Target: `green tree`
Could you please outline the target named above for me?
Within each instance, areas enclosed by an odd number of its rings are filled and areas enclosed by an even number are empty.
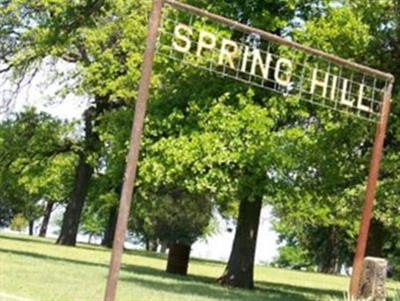
[[[289,244],[279,247],[278,252],[279,250],[279,255],[273,260],[272,265],[278,267],[282,268],[299,269],[305,268],[309,269],[312,265],[307,255],[306,251],[294,244]]]
[[[54,73],[62,86],[70,92],[86,96],[90,100],[90,104],[84,114],[82,125],[82,142],[77,149],[78,156],[73,189],[64,217],[61,233],[58,242],[67,245],[75,245],[81,214],[95,167],[99,164],[97,155],[101,146],[97,129],[99,117],[105,112],[132,103],[136,95],[135,87],[140,71],[142,45],[144,40],[147,10],[148,3],[144,1],[134,2],[121,0],[117,1],[93,1],[73,2],[40,0],[35,2],[27,1],[7,1],[2,4],[0,11],[1,22],[0,33],[3,48],[1,62],[5,67],[1,70],[4,76],[15,79],[17,89],[23,78],[35,73],[43,62],[50,59],[57,62],[70,62],[76,67],[63,78],[59,73]]]
[[[237,233],[230,260],[225,275],[220,279],[223,283],[249,288],[253,286],[253,270],[256,239],[261,207],[265,192],[272,183],[264,185],[268,168],[273,164],[273,149],[268,149],[270,140],[264,141],[265,136],[269,136],[290,121],[285,119],[288,115],[275,116],[274,111],[281,109],[278,98],[268,101],[271,96],[268,92],[256,90],[256,95],[249,102],[254,102],[254,106],[249,105],[239,118],[233,112],[239,108],[237,98],[246,94],[246,86],[214,77],[211,84],[209,80],[209,74],[194,72],[174,63],[172,68],[165,70],[167,76],[162,78],[163,86],[166,91],[162,96],[151,103],[149,109],[150,116],[145,137],[151,137],[143,143],[145,148],[157,141],[156,145],[169,144],[163,148],[170,157],[177,156],[175,160],[159,162],[151,172],[164,174],[165,165],[174,176],[185,178],[181,180],[192,189],[210,190],[209,195],[218,194],[217,202],[225,207],[236,208],[239,213]],[[305,1],[296,6],[289,2],[275,3],[264,7],[261,1],[254,1],[251,6],[238,1],[222,2],[212,6],[213,11],[238,19],[245,23],[255,25],[263,23],[263,27],[277,33],[283,33],[284,27],[295,26],[294,18],[305,7],[311,8],[310,2]],[[253,110],[260,127],[252,130],[246,137],[241,136],[243,132],[248,134],[242,125],[250,121]],[[276,124],[268,118],[266,124],[264,117],[282,118]],[[246,143],[251,146],[256,145],[260,140],[264,147],[247,148]],[[161,178],[164,183],[169,181],[169,172],[165,172],[166,176]],[[256,111],[267,103],[267,110],[260,112]],[[213,128],[204,126],[210,121],[206,118],[212,119]],[[226,104],[215,105],[223,98],[227,99]],[[140,177],[145,177],[142,164],[139,173]],[[210,117],[198,118],[213,110]],[[216,123],[232,117],[220,126]],[[165,108],[165,103],[169,104],[171,109]],[[259,129],[266,125],[264,133]],[[192,88],[179,89],[188,85]],[[275,11],[283,12],[275,16]],[[264,23],[267,18],[268,22],[267,28]],[[310,8],[309,13],[313,14],[314,10]],[[179,76],[180,82],[175,81]],[[190,184],[192,178],[194,183]],[[261,154],[261,159],[257,158]]]
[[[13,215],[20,213],[30,222],[30,232],[32,233],[34,220],[44,215],[42,205],[43,201],[50,203],[61,203],[67,201],[70,190],[71,176],[75,158],[73,152],[74,141],[68,135],[71,131],[71,127],[65,122],[54,118],[44,113],[39,113],[30,107],[21,112],[14,115],[0,124],[0,181],[2,189],[0,195],[4,207],[9,209]]]
[[[368,170],[372,140],[374,136],[374,125],[361,122],[337,125],[335,130],[325,120],[325,133],[313,138],[316,148],[308,153],[302,153],[304,167],[313,166],[314,174],[307,183],[302,181],[298,185],[302,190],[280,205],[275,206],[276,214],[280,219],[277,228],[288,240],[295,236],[296,240],[310,255],[312,260],[324,271],[333,272],[338,262],[350,265],[352,260]],[[303,30],[298,30],[295,35],[298,40],[313,46],[393,73],[398,75],[398,60],[396,55],[398,36],[398,17],[399,5],[394,1],[357,1],[353,2],[339,1],[336,5],[329,7],[324,15],[317,16],[311,21],[307,22]],[[395,204],[398,195],[397,184],[397,176],[392,172],[397,168],[398,158],[396,149],[397,137],[398,104],[394,103],[385,148],[385,155],[382,166],[380,182],[367,250],[368,255],[393,257],[388,254],[395,253],[396,243],[389,241],[396,238],[390,235],[398,226],[398,209]],[[311,154],[318,154],[313,160]]]
[[[10,228],[15,231],[22,232],[22,230],[26,228],[28,225],[28,221],[22,214],[18,214],[14,216],[11,222]]]
[[[265,196],[274,194],[276,184],[266,173],[278,168],[280,162],[287,159],[280,151],[279,135],[276,131],[276,120],[281,120],[289,111],[294,112],[298,109],[298,101],[292,98],[287,108],[281,105],[280,98],[258,98],[251,89],[245,94],[231,95],[227,94],[206,104],[206,108],[194,97],[185,110],[185,120],[190,121],[190,129],[181,130],[180,134],[163,138],[154,143],[146,142],[152,139],[151,134],[145,137],[145,146],[139,172],[138,193],[145,193],[154,186],[173,186],[179,183],[185,190],[212,197],[223,214],[232,215],[239,211],[238,231],[240,235],[232,253],[230,266],[235,270],[226,272],[244,276],[234,278],[238,285],[252,287],[254,256],[260,210]],[[181,114],[176,110],[168,117],[179,122]],[[148,125],[152,125],[153,120],[150,118]],[[158,128],[153,126],[149,129]]]
[[[143,192],[142,179],[151,174],[159,179],[160,183],[167,185],[173,181],[183,181],[181,185],[190,191],[200,191],[208,195],[217,195],[216,200],[223,210],[234,208],[239,211],[239,224],[232,254],[226,273],[220,281],[237,286],[253,287],[253,269],[255,248],[260,211],[265,194],[271,194],[274,182],[265,176],[268,170],[276,167],[274,150],[271,137],[281,128],[295,122],[297,117],[292,117],[281,103],[281,98],[272,98],[270,94],[256,89],[256,96],[247,96],[247,88],[243,85],[215,78],[211,85],[208,74],[190,70],[181,66],[161,61],[171,67],[163,69],[162,81],[164,90],[151,101],[149,108],[149,116],[143,144],[143,162],[158,157],[164,158],[160,163],[157,159],[150,165],[154,166],[146,171],[146,163],[142,163],[139,170],[138,190]],[[217,12],[223,11],[225,15],[234,17],[243,16],[245,24],[261,22],[266,15],[271,15],[273,10],[282,10],[281,18],[275,18],[270,30],[278,33],[283,32],[283,27],[291,25],[294,18],[301,9],[306,6],[305,2],[296,7],[286,2],[255,11],[242,3],[234,1],[229,7],[224,2],[212,7]],[[240,97],[250,99],[249,104],[242,100],[243,108],[238,105]],[[262,3],[255,0],[254,7],[259,7]],[[245,128],[248,124],[252,126],[249,134]],[[241,114],[235,115],[235,111],[242,109]],[[210,127],[205,126],[211,118]],[[230,283],[229,279],[235,279],[235,283]],[[220,120],[227,121],[219,126]],[[147,181],[156,185],[157,181]],[[266,109],[262,110],[262,105],[266,105]],[[260,146],[248,147],[260,143]],[[191,89],[183,88],[190,85]],[[180,82],[175,81],[179,76]],[[255,127],[256,122],[261,126]]]
[[[173,187],[165,188],[153,195],[153,199],[151,203],[147,200],[143,200],[148,205],[142,204],[138,200],[136,208],[141,205],[145,207],[143,211],[145,219],[143,221],[143,229],[147,238],[157,242],[164,243],[169,249],[169,253],[167,267],[167,272],[176,273],[186,275],[188,267],[191,246],[198,238],[207,236],[212,215],[212,202],[205,196],[186,192],[177,187]],[[149,203],[154,207],[150,208]]]
[[[104,227],[102,217],[96,212],[94,212],[90,210],[86,210],[83,215],[82,219],[82,223],[80,229],[80,231],[84,234],[88,235],[88,241],[89,245],[92,241],[92,238],[95,237],[102,235]]]

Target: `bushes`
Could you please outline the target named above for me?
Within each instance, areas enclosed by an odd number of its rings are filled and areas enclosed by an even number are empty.
[[[27,227],[29,223],[27,219],[21,214],[16,214],[12,219],[10,226],[11,230],[21,232]]]
[[[287,245],[279,247],[279,254],[272,263],[273,266],[283,268],[287,268],[299,270],[301,269],[305,269],[309,270],[312,269],[312,264],[307,256],[306,252],[299,247],[294,245]]]

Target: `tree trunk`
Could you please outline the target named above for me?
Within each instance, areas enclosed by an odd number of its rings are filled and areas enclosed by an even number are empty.
[[[227,267],[223,275],[218,279],[219,283],[230,286],[251,289],[254,287],[254,266],[256,246],[262,204],[262,200],[252,202],[244,201],[240,202],[238,221],[233,245]]]
[[[162,241],[161,244],[160,253],[161,253],[165,254],[167,251],[168,247],[168,243],[164,241]]]
[[[328,274],[335,274],[336,270],[336,262],[334,256],[327,256],[329,257],[320,264],[320,268],[319,272],[321,273]]]
[[[61,245],[74,246],[76,245],[76,240],[78,233],[81,215],[83,209],[89,186],[90,181],[94,170],[92,166],[88,163],[88,155],[93,154],[98,150],[99,144],[99,138],[97,133],[93,131],[93,123],[97,113],[90,107],[85,113],[85,134],[84,149],[79,154],[79,161],[77,166],[72,195],[65,211],[61,231],[57,243]]]
[[[187,275],[189,260],[190,256],[191,246],[190,246],[183,244],[178,243],[174,243],[170,245],[170,248],[166,271],[169,273],[177,274],[182,275]]]
[[[46,237],[48,227],[50,219],[54,204],[54,202],[50,201],[48,201],[46,207],[41,226],[39,234],[40,237]]]
[[[79,162],[76,173],[73,193],[65,211],[60,235],[57,241],[57,243],[61,245],[74,246],[76,245],[76,240],[78,232],[81,215],[83,209],[84,203],[87,193],[91,176],[93,172],[93,168],[86,162],[86,158],[84,155],[80,155]]]
[[[151,239],[149,243],[150,251],[153,252],[157,252],[158,246],[158,241],[154,239],[152,241]]]
[[[385,241],[386,241],[387,233],[383,224],[379,221],[375,219],[373,219],[371,223],[366,252],[366,256],[372,257],[376,257],[380,258],[384,257],[383,254],[383,249]]]
[[[118,215],[118,209],[115,205],[115,207],[112,207],[109,213],[109,215],[106,228],[104,234],[101,244],[103,246],[110,248],[112,248],[116,226]]]
[[[323,254],[324,254],[324,258],[322,258],[320,265],[320,271],[321,273],[330,274],[335,274],[336,272],[339,259],[338,250],[339,246],[338,237],[338,229],[335,225],[328,228],[328,233],[327,240]]]
[[[343,264],[338,259],[335,269],[335,273],[337,274],[341,274]]]
[[[32,220],[30,221],[29,222],[29,235],[32,236],[34,235],[34,221]]]

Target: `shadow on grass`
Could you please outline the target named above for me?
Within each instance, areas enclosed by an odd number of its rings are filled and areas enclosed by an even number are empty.
[[[168,256],[167,254],[163,253],[159,253],[150,251],[138,250],[125,250],[124,253],[148,258],[155,259],[167,260]],[[192,263],[196,263],[209,266],[223,266],[227,263],[226,262],[215,260],[203,259],[192,257],[190,259],[191,264]]]
[[[52,245],[57,245],[56,243],[56,239],[52,238],[44,238],[29,236],[24,235],[12,236],[5,235],[0,233],[0,239],[3,239],[13,241],[17,241],[29,243],[34,243]],[[95,251],[110,252],[110,251],[111,250],[106,247],[100,245],[90,244],[82,242],[77,243],[77,248]],[[65,247],[69,247],[67,246],[62,246]]]
[[[44,244],[51,245],[57,245],[55,239],[51,238],[45,238],[33,237],[24,235],[12,236],[5,235],[0,233],[0,239],[4,239],[12,241],[19,241],[24,242]],[[159,253],[155,252],[138,250],[126,249],[123,253],[127,254],[149,258],[167,260],[167,254]],[[76,247],[82,249],[93,251],[104,252],[111,252],[110,248],[104,246],[79,242]],[[214,265],[224,265],[225,262],[214,260],[201,259],[195,258],[190,258],[191,262],[194,263],[194,262],[203,264]],[[66,245],[62,247],[67,247]]]
[[[267,292],[271,291],[278,292],[286,294],[292,294],[296,293],[296,294],[300,293],[304,295],[313,295],[312,299],[306,299],[309,300],[325,300],[329,297],[335,297],[335,298],[339,297],[339,300],[343,295],[343,291],[324,289],[317,289],[306,287],[280,283],[276,283],[263,281],[264,282],[256,282],[257,289]]]
[[[205,276],[195,275],[184,276],[169,274],[160,269],[136,265],[130,265],[124,264],[120,269],[126,273],[120,279],[124,282],[131,282],[150,289],[185,295],[193,295],[213,298],[217,300],[228,300],[237,301],[241,300],[252,301],[266,300],[273,301],[304,301],[327,300],[329,296],[340,296],[340,292],[332,290],[328,290],[300,287],[294,285],[277,283],[263,282],[256,282],[257,289],[251,291],[247,290],[229,288],[220,286],[216,283],[215,278]],[[1,248],[0,253],[7,253],[39,259],[94,267],[108,268],[108,264],[104,263],[99,263],[46,255],[33,252]],[[26,241],[30,241],[38,243],[46,243],[46,241],[36,240],[28,238],[16,238],[15,240]],[[133,254],[142,256],[147,253],[137,252],[133,252]],[[147,257],[158,258],[152,254],[147,254]],[[13,240],[12,238],[1,236],[3,238]]]
[[[154,258],[166,260],[168,256],[167,254],[160,253],[148,251],[138,250],[126,250],[124,251],[126,254],[130,254],[149,258]],[[218,265],[224,265],[227,263],[226,262],[218,260],[203,259],[190,257],[190,262],[193,263],[199,263],[203,265],[209,265],[213,266]]]
[[[331,297],[341,297],[341,292],[334,290],[316,289],[286,284],[267,282],[256,282],[257,289],[251,290],[247,290],[224,287],[217,284],[215,278],[211,277],[195,275],[182,276],[178,275],[170,274],[164,272],[153,268],[135,265],[131,265],[122,269],[135,275],[126,276],[120,277],[121,281],[137,283],[142,286],[150,288],[162,290],[175,293],[179,293],[191,295],[199,295],[218,299],[254,301],[255,300],[306,301],[325,300]],[[137,277],[140,275],[144,276],[159,277],[170,280],[177,280],[176,284],[167,283],[160,281],[155,281],[146,277]]]
[[[95,267],[108,267],[108,265],[106,264],[92,262],[66,258],[47,255],[32,252],[15,250],[11,249],[0,248],[0,253],[9,253],[14,255],[27,256],[32,258],[39,259],[47,260],[57,262],[61,262],[74,264],[83,265]]]
[[[293,293],[277,292],[273,290],[266,292],[259,290],[252,291],[222,287],[216,284],[206,283],[198,281],[187,281],[174,283],[155,280],[148,278],[144,278],[137,275],[133,275],[128,277],[123,276],[119,279],[123,282],[133,283],[140,286],[155,290],[177,294],[184,296],[194,296],[205,297],[217,300],[245,301],[259,301],[263,300],[274,301],[285,301],[289,300],[294,301],[314,301],[315,297],[308,298],[299,294]]]
[[[18,241],[27,243],[31,243],[46,244],[50,245],[56,242],[55,241],[55,240],[48,238],[41,238],[28,236],[18,235],[20,236],[15,236],[1,235],[0,233],[0,239],[2,239],[14,241]]]

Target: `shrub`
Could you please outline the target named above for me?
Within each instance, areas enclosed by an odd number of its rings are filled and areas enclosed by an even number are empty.
[[[10,226],[11,230],[21,232],[29,225],[28,220],[21,214],[16,214],[12,219]]]

